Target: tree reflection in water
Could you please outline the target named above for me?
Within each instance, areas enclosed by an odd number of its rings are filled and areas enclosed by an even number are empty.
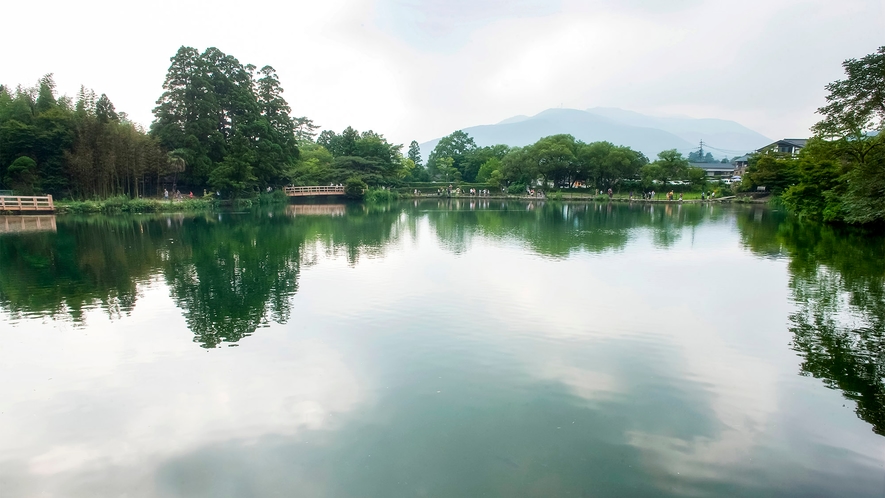
[[[419,222],[426,219],[442,247],[456,253],[466,251],[475,237],[515,241],[542,256],[564,258],[576,251],[599,252],[624,249],[639,234],[646,233],[655,246],[666,248],[692,232],[699,224],[735,215],[743,246],[762,257],[789,258],[790,286],[797,310],[789,317],[793,348],[802,357],[801,374],[816,377],[857,403],[857,414],[885,436],[885,236],[804,223],[772,210],[669,205],[660,206],[586,203],[435,200],[372,208],[355,205],[346,206],[346,215],[309,215],[307,210],[167,216],[58,217],[57,232],[3,235],[0,244],[0,308],[14,317],[43,315],[83,322],[86,310],[100,308],[113,318],[130,313],[139,298],[139,287],[159,278],[166,282],[198,345],[209,348],[237,342],[269,322],[283,323],[290,319],[291,298],[298,290],[300,271],[324,255],[344,257],[350,265],[357,265],[361,257],[381,255],[404,234],[416,235]]]
[[[85,320],[85,310],[100,308],[114,318],[131,312],[139,296],[138,286],[160,277],[168,284],[172,298],[182,311],[196,343],[208,348],[238,341],[269,322],[286,323],[290,314],[290,297],[298,291],[298,278],[302,265],[311,264],[313,246],[319,241],[332,256],[342,251],[352,265],[364,254],[378,254],[389,243],[400,212],[388,209],[369,210],[351,205],[346,216],[301,216],[294,220],[284,212],[257,212],[243,215],[221,214],[156,216],[60,217],[57,232],[4,236],[0,249],[0,307],[15,318],[37,315],[71,319],[77,325]]]
[[[769,256],[783,254],[789,256],[790,286],[797,310],[790,317],[790,330],[793,335],[791,346],[802,357],[801,374],[821,379],[827,387],[841,390],[845,397],[857,403],[856,414],[871,425],[875,433],[885,436],[885,301],[885,238],[881,234],[829,227],[784,217],[760,222],[747,213],[738,219],[744,243],[755,252]]]

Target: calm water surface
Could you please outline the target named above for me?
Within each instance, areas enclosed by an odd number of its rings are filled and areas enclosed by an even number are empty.
[[[0,497],[253,497],[693,496],[884,496],[885,487],[885,244],[880,236],[862,236],[800,222],[765,208],[433,201],[376,208],[328,205],[205,215],[57,217],[54,224],[0,225],[0,306]]]

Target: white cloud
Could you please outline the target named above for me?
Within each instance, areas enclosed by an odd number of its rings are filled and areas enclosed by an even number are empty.
[[[511,2],[412,2],[401,0],[305,2],[223,2],[210,5],[194,1],[121,4],[98,0],[79,2],[44,2],[36,18],[30,5],[19,2],[5,7],[4,16],[9,21],[0,36],[4,48],[3,83],[31,84],[45,72],[54,72],[61,91],[73,95],[81,83],[107,94],[119,109],[147,125],[171,56],[180,45],[215,46],[245,62],[273,65],[278,71],[296,114],[309,116],[323,126],[339,130],[348,125],[380,132],[398,142],[430,139],[463,127],[498,121],[514,114],[531,114],[550,107],[616,106],[641,111],[734,119],[769,136],[805,136],[824,97],[823,85],[841,76],[840,61],[875,51],[885,24],[885,4],[877,0],[847,0],[836,4],[824,0],[732,1],[688,0],[680,2],[617,1]]]

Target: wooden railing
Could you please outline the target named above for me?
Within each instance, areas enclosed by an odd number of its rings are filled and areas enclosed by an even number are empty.
[[[46,196],[0,196],[0,211],[13,212],[27,212],[50,211],[54,211],[54,206],[51,194]]]
[[[289,186],[284,189],[287,196],[303,196],[326,195],[344,195],[344,186],[336,186]]]

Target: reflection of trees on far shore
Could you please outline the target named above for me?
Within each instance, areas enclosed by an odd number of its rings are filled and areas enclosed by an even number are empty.
[[[196,342],[207,348],[238,340],[270,322],[284,323],[290,319],[290,297],[297,292],[301,266],[315,260],[318,246],[331,256],[343,255],[354,265],[362,255],[379,255],[398,232],[392,228],[398,221],[399,211],[388,209],[367,210],[355,205],[348,208],[348,216],[291,216],[275,211],[238,215],[228,213],[199,215],[59,217],[57,233],[38,233],[4,236],[0,248],[0,307],[15,318],[31,315],[46,315],[82,323],[86,309],[100,308],[114,318],[131,311],[138,301],[138,285],[160,276],[168,283],[173,300],[181,309]]]
[[[517,202],[478,198],[474,200],[460,199],[442,199],[412,203],[412,207],[416,212],[426,214],[442,244],[455,252],[462,252],[468,249],[474,236],[518,240],[539,254],[554,257],[565,257],[576,251],[600,252],[623,249],[639,228],[650,230],[653,242],[660,247],[670,247],[682,237],[687,227],[697,226],[705,219],[716,218],[722,214],[722,208],[718,206],[711,210],[706,206],[673,204],[619,203],[567,203],[551,201]]]
[[[801,373],[820,379],[830,388],[841,390],[845,397],[855,402],[858,416],[872,425],[874,433],[885,435],[885,306],[885,237],[879,234],[802,222],[792,218],[762,222],[744,216],[738,223],[747,246],[756,253],[767,255],[785,254],[789,257],[790,286],[797,310],[790,316],[790,330],[793,335],[792,347],[802,358]]]

